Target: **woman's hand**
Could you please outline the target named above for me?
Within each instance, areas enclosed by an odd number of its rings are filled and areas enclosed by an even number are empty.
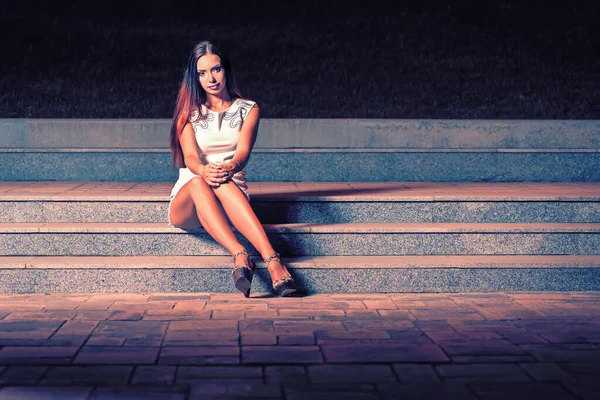
[[[204,166],[203,174],[202,175],[207,184],[213,187],[219,187],[223,183],[230,179],[230,174],[224,169],[219,165],[213,163],[209,163]]]
[[[231,179],[236,173],[240,171],[240,165],[237,161],[231,160],[229,160],[229,161],[221,163],[220,165],[228,174],[228,178]]]

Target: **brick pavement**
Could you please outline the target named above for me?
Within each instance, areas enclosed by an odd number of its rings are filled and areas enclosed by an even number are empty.
[[[246,398],[275,399],[583,399],[600,399],[600,292],[499,293],[323,294],[297,298],[279,298],[257,292],[249,300],[236,293],[0,295],[0,399],[223,399]]]

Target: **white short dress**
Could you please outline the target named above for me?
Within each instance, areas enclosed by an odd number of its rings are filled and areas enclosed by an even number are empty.
[[[236,98],[227,109],[219,112],[212,111],[203,105],[201,107],[202,118],[196,108],[192,113],[190,121],[193,128],[200,153],[200,159],[203,164],[223,162],[233,159],[239,139],[241,128],[247,116],[256,103],[251,100]],[[178,179],[171,191],[169,207],[169,225],[173,227],[170,216],[171,204],[175,196],[183,186],[197,175],[192,172],[187,168],[180,168]],[[243,169],[237,172],[231,179],[242,191],[250,202],[250,197],[247,192],[246,173]]]

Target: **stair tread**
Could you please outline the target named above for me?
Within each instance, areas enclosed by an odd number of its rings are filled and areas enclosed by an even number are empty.
[[[571,268],[594,266],[600,268],[600,255],[440,255],[402,255],[398,256],[317,256],[285,257],[281,259],[292,268],[332,268],[336,269],[349,268],[370,268],[383,269],[406,268],[438,268],[442,266],[453,268],[533,268],[537,266],[545,268],[559,268],[567,265]],[[229,256],[212,256],[0,256],[0,269],[37,268],[46,269],[117,268],[123,269],[134,268],[156,269],[165,268],[230,269],[232,264]],[[259,257],[252,257],[259,268],[266,268]]]
[[[600,232],[600,223],[436,223],[432,222],[424,223],[407,223],[391,222],[389,223],[350,223],[328,224],[302,223],[278,224],[263,224],[264,229],[268,232],[311,233],[391,233],[432,232],[446,233],[473,232]],[[175,233],[204,232],[203,228],[191,229],[184,229],[168,226],[167,222],[149,223],[93,223],[89,222],[81,223],[0,223],[0,233],[50,233],[57,232],[98,233]]]
[[[253,201],[273,201],[282,200],[305,201],[537,201],[600,201],[600,183],[542,182],[248,182],[249,193]],[[0,183],[0,201],[25,201],[29,200],[62,201],[146,201],[168,202],[173,182],[83,182],[9,181]]]

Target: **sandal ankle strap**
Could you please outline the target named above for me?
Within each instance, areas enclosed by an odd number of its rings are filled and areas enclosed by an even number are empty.
[[[280,256],[280,254],[276,252],[276,253],[272,255],[265,259],[264,260],[265,263],[268,268],[268,263],[274,259],[279,259],[277,260],[281,261]]]
[[[240,255],[245,254],[248,256],[248,251],[247,253],[246,249],[243,249],[237,253],[231,257],[233,257],[234,264],[236,262],[236,258]]]

